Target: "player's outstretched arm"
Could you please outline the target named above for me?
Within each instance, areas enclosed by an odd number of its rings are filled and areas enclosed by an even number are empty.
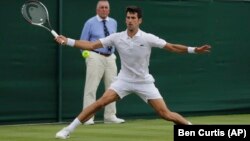
[[[179,53],[197,53],[201,54],[202,53],[206,53],[210,52],[211,46],[209,45],[203,45],[199,47],[189,47],[184,45],[176,44],[167,43],[164,48],[169,51]]]
[[[102,46],[101,42],[98,40],[94,42],[91,42],[83,40],[76,40],[69,38],[65,38],[67,37],[61,35],[59,36],[56,38],[55,37],[56,42],[62,45],[67,45],[73,47],[79,48],[85,50],[93,50],[99,48],[103,47]]]

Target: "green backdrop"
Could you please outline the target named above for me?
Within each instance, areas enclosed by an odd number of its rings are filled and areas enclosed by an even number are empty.
[[[246,113],[250,113],[250,58],[249,54],[250,34],[250,2],[244,1],[198,0],[111,0],[111,14],[118,22],[118,31],[125,30],[125,7],[129,5],[137,5],[142,7],[144,16],[141,29],[147,32],[152,33],[172,43],[179,43],[194,46],[205,44],[212,44],[212,53],[203,55],[193,55],[187,54],[183,55],[170,53],[160,49],[153,49],[150,64],[150,71],[156,79],[156,84],[171,110],[176,111],[186,116],[193,115],[200,115]],[[0,29],[0,124],[36,122],[55,122],[72,120],[82,109],[83,90],[85,81],[85,60],[81,57],[80,50],[67,47],[60,47],[55,43],[51,34],[44,29],[30,25],[23,19],[20,10],[25,0],[10,0],[8,1],[0,1],[1,6],[0,13],[1,18]],[[52,26],[59,33],[78,39],[85,21],[90,17],[95,15],[96,1],[78,0],[41,0],[48,7]],[[151,108],[135,95],[131,95],[117,102],[118,115],[123,118],[152,117],[156,116]],[[104,91],[102,82],[97,92],[100,97]],[[96,114],[98,119],[102,119],[102,110]],[[119,57],[117,62],[120,69]]]

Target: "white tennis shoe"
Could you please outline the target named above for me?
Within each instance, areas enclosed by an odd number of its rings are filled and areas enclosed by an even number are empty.
[[[66,139],[70,137],[69,134],[70,136],[70,131],[66,128],[61,129],[58,133],[57,131],[55,138],[62,139]]]
[[[93,118],[90,119],[83,124],[85,125],[94,125],[95,124]]]
[[[120,124],[118,123],[123,123],[126,121],[124,119],[118,118],[114,115],[109,118],[105,118],[104,121],[105,124],[113,123]]]

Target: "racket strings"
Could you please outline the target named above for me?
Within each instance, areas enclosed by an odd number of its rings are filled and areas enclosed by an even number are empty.
[[[46,10],[40,5],[32,3],[28,4],[24,7],[24,16],[29,20],[34,23],[38,24],[42,24],[46,22],[47,16]]]
[[[29,23],[43,27],[51,32],[52,28],[49,22],[49,16],[46,7],[42,4],[38,2],[34,1],[31,1],[24,4],[21,11],[24,17]]]
[[[42,27],[47,30],[51,32],[54,37],[57,37],[58,35],[52,28],[49,20],[49,16],[48,11],[45,5],[40,2],[41,1],[35,0],[30,0],[26,2],[22,5],[21,12],[25,20],[29,22],[30,24],[35,25],[41,27]]]

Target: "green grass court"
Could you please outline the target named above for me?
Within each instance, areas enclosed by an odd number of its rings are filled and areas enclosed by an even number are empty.
[[[71,134],[71,138],[67,139],[69,141],[173,141],[173,125],[171,122],[167,122],[161,119],[139,119],[135,120],[129,120],[124,124],[103,124],[101,123],[90,126],[80,126]],[[68,124],[35,124],[33,125],[0,125],[0,141],[53,141],[60,140],[54,138],[56,132]],[[226,115],[214,116],[186,117],[195,124],[206,124],[204,125],[213,124],[243,124],[245,125],[250,124],[250,114],[241,114],[237,115]]]

